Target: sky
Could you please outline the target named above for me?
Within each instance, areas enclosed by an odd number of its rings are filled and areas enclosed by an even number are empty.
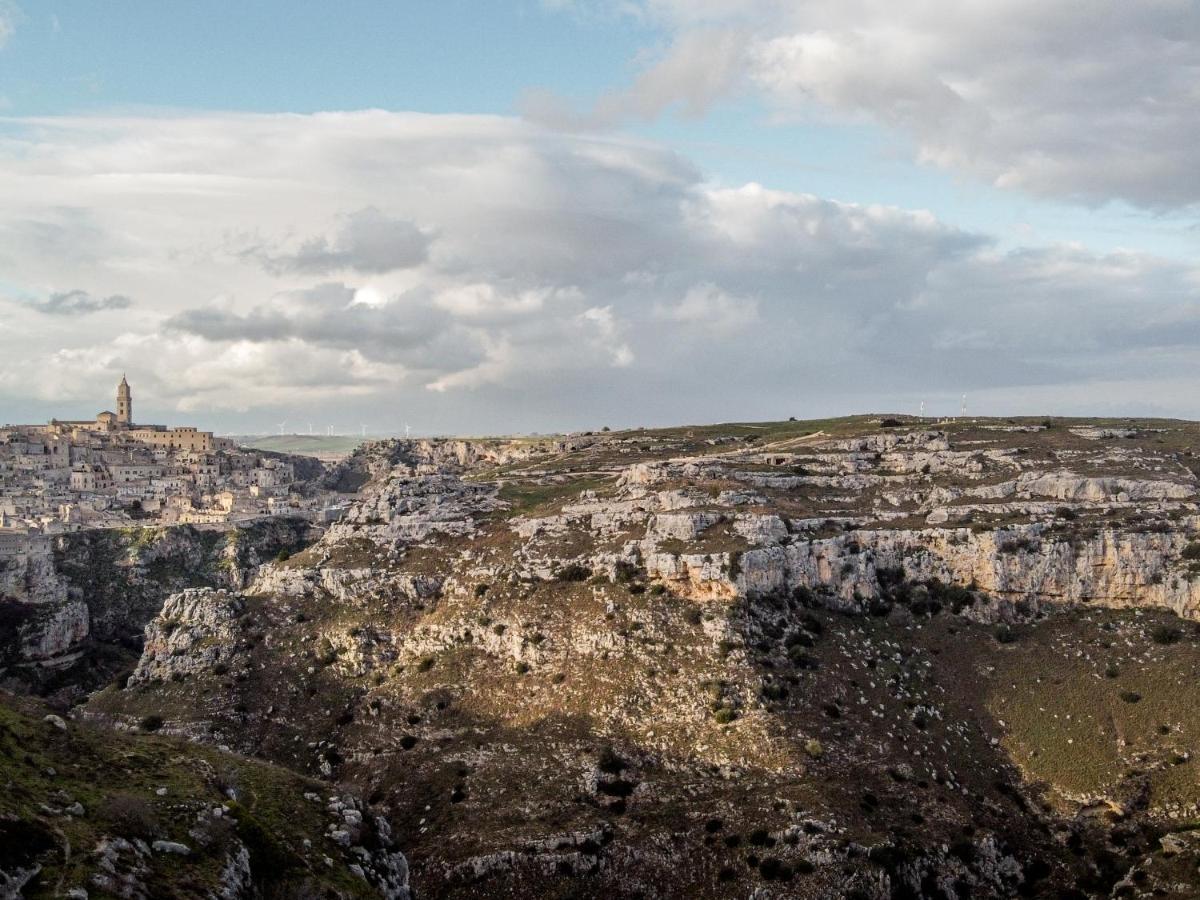
[[[237,432],[316,430],[480,434],[836,415],[872,411],[956,413],[965,394],[970,412],[995,414],[1200,416],[1200,166],[1200,7],[1191,0],[1074,3],[1054,0],[497,0],[155,3],[144,0],[0,0],[0,423],[88,416],[113,405],[115,384],[127,373],[138,419]]]

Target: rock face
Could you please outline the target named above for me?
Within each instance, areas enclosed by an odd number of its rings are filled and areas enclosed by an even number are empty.
[[[367,445],[330,477],[360,490],[347,514],[306,550],[235,580],[176,590],[146,627],[142,657],[128,682],[91,697],[88,719],[135,730],[150,712],[167,732],[263,758],[332,783],[352,785],[371,801],[326,800],[326,840],[356,858],[354,876],[387,896],[405,896],[409,864],[390,847],[393,826],[423,897],[601,896],[720,897],[1055,896],[1080,884],[1085,896],[1109,896],[1127,874],[1157,886],[1195,881],[1191,849],[1175,875],[1149,862],[1146,842],[1168,819],[1200,814],[1186,794],[1168,801],[1193,751],[1190,712],[1152,707],[1140,682],[1166,664],[1188,673],[1191,632],[1169,614],[1200,620],[1200,518],[1190,430],[1058,428],[1012,421],[890,428],[856,419],[810,434],[801,423],[584,435],[544,442],[379,442]],[[1022,700],[1052,683],[1036,704],[1073,701],[1048,727]],[[1046,746],[1066,759],[1086,745],[1087,760],[1048,770]],[[1162,725],[1153,735],[1133,734],[1134,712]],[[1111,799],[1126,817],[1116,824],[1093,811]],[[244,881],[237,852],[228,856],[229,884]],[[1082,788],[1073,781],[1104,766],[1112,771]]]
[[[168,598],[158,616],[147,626],[145,646],[137,667],[130,677],[130,682],[178,679],[188,674],[211,671],[223,663],[227,668],[230,659],[238,652],[241,634],[237,624],[245,608],[245,600],[224,590],[204,589],[189,589]]]
[[[100,685],[119,659],[140,648],[142,628],[157,614],[166,596],[182,587],[201,585],[239,589],[246,585],[260,566],[283,551],[294,552],[315,539],[311,524],[301,520],[273,519],[225,531],[197,529],[189,526],[71,533],[37,545],[34,551],[0,573],[0,621],[12,626],[0,630],[0,678],[8,687],[45,692],[65,687],[75,697],[82,688]]]

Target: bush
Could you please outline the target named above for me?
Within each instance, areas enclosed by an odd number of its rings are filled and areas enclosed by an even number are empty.
[[[139,725],[142,730],[148,732],[153,732],[158,730],[164,725],[164,720],[162,716],[155,714],[144,716]]]
[[[7,635],[13,633],[34,616],[36,611],[33,604],[27,604],[12,598],[0,597],[0,633]]]
[[[730,724],[736,717],[736,713],[731,707],[723,706],[714,713],[714,720],[719,724]]]
[[[1133,691],[1122,691],[1119,696],[1122,701],[1132,704],[1139,702],[1141,699],[1141,695]]]
[[[639,575],[640,571],[639,567],[628,561],[623,560],[617,562],[614,566],[614,578],[617,583],[628,584],[634,581]]]
[[[819,664],[817,659],[804,651],[804,649],[799,643],[788,649],[788,657],[792,664],[800,669],[807,670],[816,670]]]
[[[153,839],[159,832],[159,823],[158,816],[149,802],[142,798],[131,794],[119,793],[106,798],[101,804],[97,812],[98,818],[117,836],[128,838]]]
[[[1016,635],[1013,629],[1006,624],[1001,624],[996,627],[994,634],[995,639],[1002,644],[1006,644],[1013,643],[1016,639]]]
[[[601,772],[611,775],[618,775],[627,768],[627,763],[615,752],[611,746],[607,745],[602,747],[598,755],[598,767]]]
[[[1183,559],[1191,561],[1200,561],[1200,542],[1196,541],[1190,541],[1185,547],[1181,554]]]
[[[777,841],[772,837],[767,829],[761,828],[752,830],[747,840],[751,845],[761,847],[774,847]]]
[[[555,576],[558,581],[565,582],[583,582],[590,578],[592,574],[591,570],[587,567],[578,563],[571,563],[561,568],[556,572]]]
[[[1154,643],[1162,645],[1168,645],[1176,643],[1181,639],[1182,635],[1178,629],[1169,625],[1161,624],[1153,627],[1150,634]]]
[[[301,864],[300,859],[284,844],[273,835],[263,824],[240,805],[233,804],[232,814],[237,824],[236,829],[238,836],[249,852],[253,877],[259,885],[272,884],[280,874]]]
[[[277,563],[282,563],[287,561],[290,559],[291,553],[287,548],[284,548],[279,550],[275,558]]]

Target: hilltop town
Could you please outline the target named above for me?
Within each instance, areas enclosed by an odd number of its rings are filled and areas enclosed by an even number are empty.
[[[134,423],[133,395],[124,376],[116,391],[116,411],[103,410],[91,420],[53,420],[43,425],[6,425],[0,428],[0,551],[34,537],[88,529],[121,527],[133,524],[227,526],[283,515],[321,520],[337,513],[328,497],[309,483],[322,469],[298,458],[243,449],[233,442],[189,426],[172,427]]]

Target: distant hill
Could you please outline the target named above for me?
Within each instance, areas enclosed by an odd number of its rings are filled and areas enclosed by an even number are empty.
[[[347,435],[316,435],[287,434],[283,435],[231,435],[229,438],[248,448],[315,457],[326,459],[336,459],[346,457],[363,441],[362,437]]]

